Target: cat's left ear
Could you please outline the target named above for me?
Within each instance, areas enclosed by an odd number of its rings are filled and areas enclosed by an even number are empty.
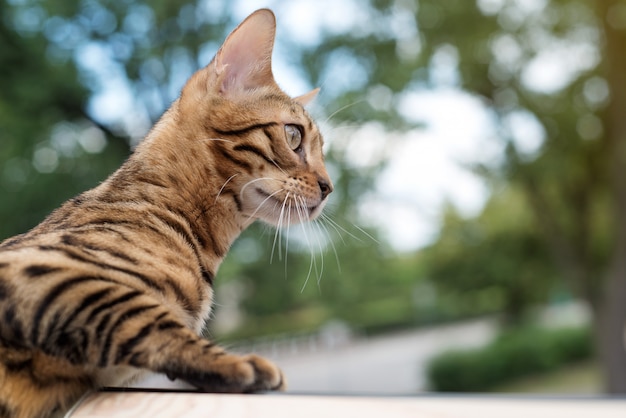
[[[294,98],[293,100],[303,106],[306,106],[312,101],[316,98],[321,88],[317,88],[307,93],[300,96]]]
[[[262,9],[253,13],[242,22],[227,38],[217,53],[212,66],[217,76],[217,87],[220,93],[226,95],[240,91],[244,91],[275,83],[271,67],[271,59],[276,29],[276,21],[273,12],[268,9]]]

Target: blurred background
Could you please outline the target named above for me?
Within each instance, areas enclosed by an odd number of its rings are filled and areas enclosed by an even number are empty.
[[[296,96],[319,86],[323,90],[311,110],[326,135],[328,166],[336,186],[324,218],[315,224],[280,232],[259,225],[246,232],[236,243],[218,275],[215,317],[207,333],[238,351],[256,350],[273,358],[282,366],[295,392],[407,394],[429,391],[485,392],[626,393],[626,0],[333,0],[253,1],[203,0],[155,1],[113,0],[0,0],[0,240],[31,228],[62,202],[99,182],[116,169],[174,99],[189,75],[209,62],[228,32],[255,8],[271,7],[277,15],[278,29],[274,61],[275,78],[287,93]]]

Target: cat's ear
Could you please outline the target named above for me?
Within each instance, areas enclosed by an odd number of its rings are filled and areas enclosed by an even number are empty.
[[[317,88],[307,93],[300,96],[294,98],[293,100],[303,106],[306,106],[312,101],[316,98],[321,88]]]
[[[271,67],[271,59],[276,29],[276,21],[273,12],[268,9],[261,9],[248,16],[227,38],[217,53],[213,63],[213,69],[216,74],[217,87],[220,93],[224,95],[239,91],[243,91],[275,83]]]

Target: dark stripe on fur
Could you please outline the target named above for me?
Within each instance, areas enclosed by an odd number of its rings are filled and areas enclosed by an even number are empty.
[[[214,279],[214,275],[203,267],[201,267],[201,274],[204,281],[211,286],[213,286]]]
[[[17,317],[16,309],[15,305],[10,305],[4,311],[2,328],[0,326],[0,340],[10,343],[11,346],[18,348],[26,348],[23,324]]]
[[[2,277],[0,277],[0,301],[4,300],[8,298],[9,298],[12,293],[12,290],[10,285],[4,281]]]
[[[94,281],[111,281],[108,279],[103,277],[93,276],[80,276],[62,282],[53,287],[48,291],[46,296],[38,305],[34,316],[32,320],[32,327],[30,339],[31,342],[34,346],[38,344],[41,321],[43,317],[54,301],[64,293],[70,290],[74,287],[82,283]]]
[[[161,322],[158,325],[158,330],[163,331],[163,330],[172,329],[181,329],[185,328],[185,326],[176,321],[172,320],[169,320]]]
[[[26,239],[26,234],[21,234],[14,237],[8,239],[0,243],[0,247],[10,248],[11,247],[19,244],[24,240]]]
[[[171,289],[175,296],[179,305],[183,307],[189,314],[195,315],[197,309],[189,298],[182,290],[178,283],[169,277],[165,278],[165,284]]]
[[[116,249],[93,244],[86,241],[82,240],[75,236],[70,234],[66,234],[61,237],[61,242],[67,245],[81,248],[96,252],[103,252],[111,256],[111,257],[120,259],[128,262],[134,264],[138,264],[137,260],[120,251]]]
[[[218,150],[222,157],[228,160],[247,171],[249,174],[252,170],[252,167],[247,161],[240,159],[233,155],[223,148],[219,147]]]
[[[99,343],[102,338],[102,336],[111,319],[111,313],[106,313],[108,314],[105,314],[97,325],[95,331],[95,337],[94,339],[96,343]]]
[[[135,178],[136,181],[141,182],[155,186],[161,188],[168,188],[169,186],[158,179],[142,175],[137,175]]]
[[[143,294],[141,291],[134,290],[123,294],[123,295],[112,300],[102,304],[93,309],[86,320],[86,324],[88,324],[99,314],[103,311],[108,309],[116,305],[127,302]]]
[[[139,330],[134,336],[119,344],[118,345],[117,352],[115,358],[115,364],[119,364],[125,358],[129,356],[137,345],[138,345],[153,331],[154,323],[150,322]]]
[[[92,305],[101,300],[112,292],[114,288],[110,287],[92,293],[84,297],[80,305],[75,308],[67,317],[63,324],[58,328],[62,330],[67,329],[70,324],[85,310]]]
[[[123,323],[137,316],[146,311],[159,307],[156,303],[152,305],[147,305],[134,307],[122,313],[109,329],[103,346],[101,349],[101,353],[100,360],[98,364],[99,367],[105,367],[108,363],[107,361],[109,356],[112,344],[112,341],[117,330]]]
[[[236,193],[233,193],[232,196],[235,203],[239,212],[242,212],[243,208],[242,203],[239,197]]]
[[[3,363],[6,369],[10,373],[17,374],[25,372],[30,372],[32,369],[32,359],[30,357],[24,360],[15,360],[5,359]]]
[[[84,263],[94,265],[104,270],[110,270],[120,272],[139,280],[149,287],[157,290],[161,292],[165,290],[162,286],[147,276],[132,270],[101,262],[90,259],[68,248],[63,248],[52,246],[41,245],[38,248],[43,251],[56,251],[64,253],[69,258]]]
[[[48,274],[60,271],[62,269],[58,267],[49,266],[45,265],[34,264],[27,267],[23,269],[23,274],[31,278],[39,277]]]
[[[156,228],[144,222],[128,220],[129,219],[118,219],[107,217],[102,217],[100,218],[93,219],[86,223],[82,224],[76,226],[76,228],[90,228],[96,226],[102,226],[109,227],[117,225],[122,225],[127,227],[131,227],[139,230],[143,230],[148,229],[160,235],[164,234]]]
[[[47,335],[43,343],[43,351],[47,354],[54,356],[61,357],[73,364],[83,364],[88,360],[87,356],[87,352],[90,341],[89,336],[86,330],[81,328],[69,330],[64,330],[54,331]]]
[[[273,133],[268,129],[264,129],[263,131],[266,136],[268,137],[270,145],[271,150],[274,155],[278,155],[276,150],[275,147],[277,143],[274,139]]]
[[[16,416],[15,412],[8,404],[3,401],[5,400],[0,400],[0,418],[12,418]]]
[[[71,234],[79,236],[83,234],[91,234],[95,231],[100,232],[109,232],[116,235],[121,239],[126,242],[132,242],[123,232],[118,230],[111,226],[101,225],[91,225],[86,228],[88,229],[77,230],[73,230]]]
[[[257,147],[253,145],[247,144],[238,144],[240,145],[236,145],[233,149],[236,151],[243,151],[252,153],[260,157],[265,160],[265,161],[271,165],[276,165],[276,162],[266,155],[262,150]]]
[[[239,136],[244,135],[252,131],[278,125],[278,123],[274,122],[270,122],[268,123],[257,124],[246,127],[240,129],[230,130],[226,130],[214,129],[219,135],[224,136]]]
[[[183,217],[184,221],[182,221],[174,216],[168,216],[163,213],[159,213],[151,212],[151,214],[162,222],[180,235],[184,240],[189,247],[193,249],[196,254],[196,257],[199,258],[197,251],[197,246],[196,242],[200,243],[199,237],[193,233],[189,224],[185,217]]]

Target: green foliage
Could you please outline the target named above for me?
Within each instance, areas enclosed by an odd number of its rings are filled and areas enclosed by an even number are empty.
[[[521,377],[552,371],[568,364],[590,358],[592,354],[591,334],[589,328],[569,328],[559,329],[523,328],[518,330],[505,332],[489,345],[481,349],[448,351],[433,358],[429,364],[427,373],[431,388],[436,391],[447,392],[482,392]]]
[[[16,7],[2,1],[0,5],[0,86],[0,212],[0,239],[23,232],[33,226],[63,201],[100,181],[120,163],[128,151],[128,144],[108,132],[101,130],[85,111],[89,96],[88,88],[79,82],[79,71],[73,62],[55,58],[46,35],[31,25],[47,13],[38,6]],[[97,147],[90,146],[89,140],[98,141]]]
[[[467,314],[498,311],[504,311],[506,323],[513,324],[523,322],[528,309],[546,302],[556,283],[557,273],[540,233],[534,226],[522,194],[513,189],[504,189],[492,196],[481,214],[474,219],[463,219],[451,208],[446,212],[440,236],[436,243],[423,251],[426,275],[435,287],[459,304],[466,304],[470,310]]]

